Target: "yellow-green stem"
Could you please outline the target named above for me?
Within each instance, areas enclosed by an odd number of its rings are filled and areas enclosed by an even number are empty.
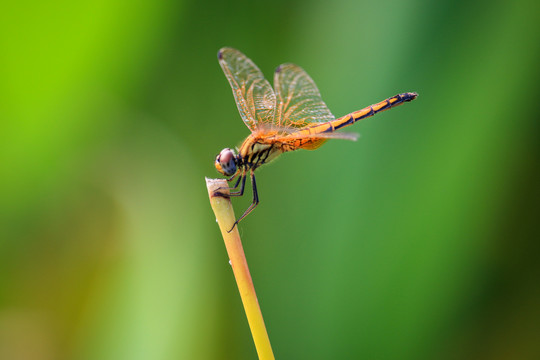
[[[212,208],[214,212],[222,234],[240,294],[257,352],[260,360],[273,360],[274,357],[264,322],[244,253],[237,226],[231,231],[227,232],[232,228],[235,221],[235,217],[232,205],[228,196],[229,192],[228,183],[222,179],[210,179],[206,178],[206,181]]]

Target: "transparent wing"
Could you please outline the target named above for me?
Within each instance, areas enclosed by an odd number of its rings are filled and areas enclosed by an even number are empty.
[[[304,70],[298,66],[293,64],[283,64],[277,68],[274,77],[274,84],[277,100],[276,112],[274,121],[277,126],[283,126],[297,128],[303,127],[311,123],[333,121],[335,118],[321,98],[319,91],[314,82]]]
[[[295,135],[294,133],[289,137],[283,137],[283,139],[295,138],[296,139],[340,139],[354,141],[358,140],[360,135],[356,133],[349,133],[345,132],[341,133],[337,132],[330,132],[332,133],[309,134],[301,134]]]
[[[281,127],[276,125],[271,125],[267,124],[259,127],[259,129],[268,134],[274,132],[273,137],[277,138],[281,141],[289,141],[292,139],[315,139],[319,138],[332,139],[341,139],[355,141],[361,136],[357,133],[343,132],[330,132],[312,131],[320,126],[312,125],[301,129],[285,126]]]
[[[299,149],[313,150],[318,148],[322,145],[329,139],[340,139],[356,141],[358,137],[358,134],[350,133],[338,133],[334,132],[324,133],[309,133],[308,129],[304,128],[288,134],[282,131],[280,132],[272,138],[273,141],[281,144],[287,151],[291,151]],[[292,127],[287,129],[293,129]]]
[[[276,104],[276,97],[270,84],[264,77],[262,73],[254,63],[242,53],[237,50],[230,48],[222,48],[218,53],[219,62],[232,88],[236,103],[241,116],[243,120],[250,130],[254,131],[260,123],[270,123],[274,120],[274,116]]]

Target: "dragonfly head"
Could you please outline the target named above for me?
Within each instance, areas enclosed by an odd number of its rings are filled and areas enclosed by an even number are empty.
[[[215,166],[218,172],[226,176],[230,176],[234,175],[237,171],[238,166],[237,159],[236,155],[233,150],[229,148],[225,148],[216,156]]]

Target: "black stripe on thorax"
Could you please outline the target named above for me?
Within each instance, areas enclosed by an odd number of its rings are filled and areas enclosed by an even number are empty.
[[[245,164],[248,168],[252,168],[254,169],[264,164],[269,156],[271,151],[273,150],[274,146],[270,146],[269,148],[262,150],[261,151],[252,153],[246,160],[245,158]]]

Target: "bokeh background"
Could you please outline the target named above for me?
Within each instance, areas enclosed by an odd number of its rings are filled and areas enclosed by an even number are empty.
[[[353,126],[362,135],[356,143],[334,140],[315,152],[301,151],[286,155],[257,174],[261,205],[239,227],[275,355],[280,359],[540,359],[539,124],[540,4],[535,1],[234,1],[59,1],[2,3],[0,16],[0,360],[87,359],[255,359],[256,353],[222,240],[209,204],[204,177],[217,177],[212,161],[222,148],[237,146],[249,132],[239,117],[231,91],[215,57],[220,46],[236,47],[252,58],[269,79],[279,63],[297,62],[313,77],[330,109],[338,117],[406,90],[420,93],[418,100]],[[250,204],[250,194],[233,202],[238,214]]]

